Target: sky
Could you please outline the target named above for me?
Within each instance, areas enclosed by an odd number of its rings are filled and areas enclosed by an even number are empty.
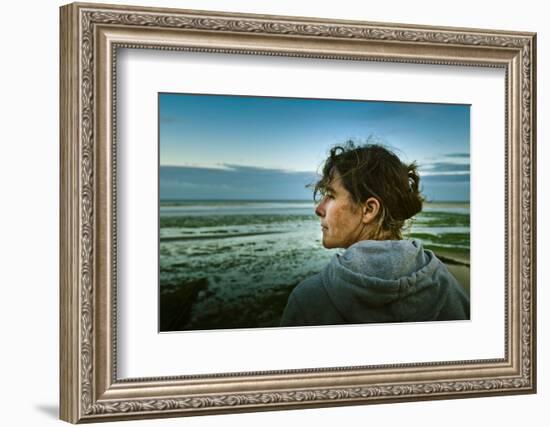
[[[369,140],[381,143],[390,148],[405,162],[416,161],[419,166],[423,192],[430,201],[469,201],[470,183],[470,105],[289,98],[160,93],[159,101],[160,199],[218,199],[311,200],[311,190],[305,187],[314,181],[331,147],[351,139],[357,142]]]

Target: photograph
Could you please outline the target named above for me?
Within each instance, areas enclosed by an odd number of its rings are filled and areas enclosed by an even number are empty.
[[[158,93],[159,180],[159,315],[161,332],[197,330],[461,320],[470,319],[470,105],[403,102],[177,93]]]

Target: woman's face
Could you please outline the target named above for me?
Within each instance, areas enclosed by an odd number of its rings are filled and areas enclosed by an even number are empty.
[[[339,173],[336,170],[327,187],[323,198],[317,206],[315,210],[316,215],[320,217],[321,226],[323,235],[322,243],[325,248],[346,248],[362,239],[365,231],[365,224],[363,224],[363,216],[362,209],[353,202],[351,195],[343,186]]]

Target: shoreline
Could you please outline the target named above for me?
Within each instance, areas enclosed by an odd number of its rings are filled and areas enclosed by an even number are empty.
[[[428,245],[427,248],[433,251],[438,258],[446,264],[460,265],[470,267],[470,252],[455,251],[451,249],[443,249],[438,247],[436,248],[430,248]]]

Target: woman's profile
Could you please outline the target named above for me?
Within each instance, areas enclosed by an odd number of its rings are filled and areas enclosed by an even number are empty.
[[[315,184],[314,198],[321,197],[315,209],[322,231],[322,243],[325,248],[345,248],[345,252],[335,255],[321,272],[306,279],[295,287],[290,295],[281,320],[281,326],[293,326],[393,322],[407,322],[469,319],[470,313],[469,298],[453,276],[432,251],[424,248],[420,240],[403,239],[403,229],[406,221],[422,210],[423,198],[420,192],[420,178],[415,163],[405,164],[388,148],[375,144],[358,145],[350,142],[333,148],[323,166],[321,179]]]

